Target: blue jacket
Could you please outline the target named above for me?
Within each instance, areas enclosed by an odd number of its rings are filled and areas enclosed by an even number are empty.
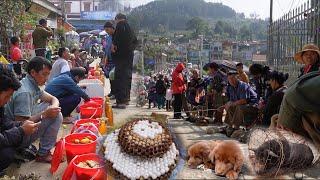
[[[246,83],[242,82],[243,81],[238,81],[238,83],[236,87],[234,87],[230,85],[228,85],[227,90],[227,96],[229,100],[230,101],[234,102],[239,100],[242,99],[246,99],[248,104],[253,104],[251,105],[258,103],[257,93],[255,92],[254,92],[253,88]]]
[[[69,95],[77,94],[85,100],[89,100],[89,96],[79,87],[74,79],[70,73],[63,73],[56,77],[46,85],[45,91],[49,93],[59,99]]]
[[[105,52],[105,56],[108,58],[108,62],[110,62],[111,64],[112,60],[111,52],[112,42],[112,37],[111,35],[107,35],[106,38],[106,46],[104,48]]]

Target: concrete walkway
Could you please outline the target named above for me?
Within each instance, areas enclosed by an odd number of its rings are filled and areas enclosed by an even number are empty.
[[[178,145],[181,151],[181,155],[180,168],[175,177],[175,179],[225,179],[214,175],[213,171],[205,171],[197,169],[191,169],[185,164],[186,152],[187,147],[196,142],[200,140],[228,139],[225,135],[217,133],[209,135],[205,133],[207,127],[202,126],[196,126],[190,123],[183,120],[179,120],[169,119],[168,123],[174,135],[177,139]],[[61,164],[57,172],[53,175],[49,174],[50,164],[37,163],[34,161],[22,164],[19,169],[14,163],[8,170],[8,175],[19,177],[19,174],[28,174],[34,172],[39,175],[40,175],[42,180],[57,179],[61,179],[63,172],[67,165],[67,162],[61,163]],[[135,101],[133,97],[130,104],[127,109],[119,110],[121,109],[114,109],[114,122],[116,127],[119,127],[126,122],[134,117],[145,116],[149,115],[154,112],[167,115],[171,117],[173,116],[173,112],[166,112],[165,110],[151,109],[147,109],[147,106],[141,108],[135,106]],[[304,172],[304,178],[311,179],[320,179],[320,170],[319,166]],[[239,179],[254,179],[258,177],[252,176],[252,175],[248,161],[246,161],[246,164]],[[70,133],[71,125],[67,125],[66,127],[61,127],[59,133],[59,139]],[[247,158],[248,148],[246,144],[241,144],[241,147]],[[105,87],[105,91],[107,94],[110,90],[108,81]],[[287,176],[283,176],[280,178],[290,179],[294,178],[294,175]],[[265,178],[259,178],[262,179],[267,179]]]

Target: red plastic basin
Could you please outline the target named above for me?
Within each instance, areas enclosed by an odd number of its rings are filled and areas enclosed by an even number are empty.
[[[95,135],[88,133],[80,133],[82,134],[74,133],[76,134],[71,134],[66,136],[65,139],[65,147],[67,159],[68,164],[74,157],[74,156],[79,155],[90,153],[95,153],[96,151],[97,138]],[[93,142],[86,144],[75,144],[74,141],[75,139],[79,139],[80,140],[86,137],[89,136],[92,141],[93,139]]]
[[[92,104],[94,103],[86,104],[86,103],[80,106],[80,112],[81,118],[85,119],[88,118],[93,118],[93,119],[97,118],[101,118],[102,117],[103,109],[102,111],[102,106],[98,104]]]

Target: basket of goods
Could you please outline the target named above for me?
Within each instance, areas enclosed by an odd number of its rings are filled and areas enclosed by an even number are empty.
[[[104,153],[106,161],[106,166],[108,170],[115,178],[126,179],[168,179],[176,165],[179,153],[174,143],[170,132],[166,126],[158,122],[150,120],[134,120],[127,123],[120,128],[106,136],[104,143],[105,152]]]

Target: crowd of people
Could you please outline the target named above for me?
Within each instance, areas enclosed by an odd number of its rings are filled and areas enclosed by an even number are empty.
[[[175,69],[168,73],[155,75],[152,77],[145,79],[146,88],[148,93],[149,108],[163,108],[163,100],[166,99],[166,108],[169,112],[172,103],[174,113],[173,118],[178,119],[182,119],[194,123],[205,122],[206,125],[210,122],[217,125],[222,125],[223,123],[227,126],[223,131],[229,138],[236,131],[242,127],[247,130],[255,125],[259,125],[267,127],[277,125],[277,126],[292,129],[295,133],[300,131],[292,126],[299,126],[301,133],[302,124],[301,126],[301,111],[298,115],[295,108],[292,104],[288,105],[288,98],[294,98],[287,92],[286,82],[290,76],[285,73],[277,71],[273,71],[267,66],[256,64],[249,65],[249,74],[244,72],[242,63],[236,64],[236,69],[228,69],[213,62],[204,66],[207,75],[203,76],[199,75],[199,69],[190,69],[186,68],[184,63],[177,64]],[[305,65],[301,69],[301,75],[295,79],[300,79],[313,72],[317,72],[315,76],[319,75],[320,60],[319,49],[316,45],[311,44],[307,44],[295,56],[295,60]],[[297,122],[291,123],[287,116],[298,116]],[[302,104],[313,99],[300,99],[300,103]],[[308,112],[309,110],[302,108],[298,110]],[[225,117],[223,122],[222,118],[225,111]],[[320,111],[313,108],[315,113]],[[185,116],[182,116],[184,112]]]
[[[299,77],[292,86],[288,88],[284,85],[289,75],[278,71],[271,71],[267,66],[252,64],[249,69],[251,78],[244,72],[242,63],[238,63],[234,70],[224,68],[214,62],[207,64],[204,68],[208,74],[202,77],[198,69],[187,69],[184,63],[180,63],[173,69],[164,74],[160,74],[145,79],[139,91],[141,95],[147,95],[148,103],[148,108],[154,108],[170,110],[172,104],[175,119],[183,119],[196,124],[199,120],[208,124],[212,118],[214,124],[227,124],[225,131],[226,135],[230,136],[241,127],[249,128],[256,124],[287,129],[310,138],[320,145],[319,129],[320,125],[319,118],[320,104],[316,101],[320,94],[319,68],[320,64],[320,50],[316,45],[308,44],[294,56],[297,62],[305,64]],[[17,154],[32,153],[37,162],[51,162],[52,156],[50,151],[54,146],[61,123],[72,123],[74,119],[71,114],[79,104],[81,100],[88,101],[89,97],[78,84],[87,75],[91,61],[88,57],[88,50],[75,48],[70,50],[65,47],[59,48],[58,53],[59,58],[53,63],[45,59],[48,39],[52,34],[45,19],[41,19],[33,35],[33,41],[35,45],[36,56],[29,61],[26,69],[27,74],[20,82],[16,75],[21,74],[19,65],[15,65],[12,71],[0,65],[0,175],[15,159]],[[116,103],[113,108],[125,109],[130,101],[130,95],[132,76],[133,52],[137,44],[137,39],[123,14],[118,14],[115,18],[115,22],[109,21],[105,23],[104,28],[107,34],[105,38],[104,48],[104,56],[100,64],[104,71],[107,78],[110,78],[111,90],[109,97],[115,99]],[[11,57],[15,63],[22,57],[18,37],[11,37]],[[32,143],[40,139],[39,149],[35,148]],[[227,113],[223,121],[223,112]],[[113,78],[108,77],[114,72]],[[308,93],[311,88],[314,93]]]
[[[70,50],[66,47],[60,47],[58,50],[58,58],[53,62],[46,58],[47,43],[53,34],[45,19],[41,19],[33,34],[33,41],[36,56],[29,60],[26,69],[25,77],[18,77],[21,73],[21,68],[16,63],[23,57],[19,44],[20,39],[12,36],[11,41],[12,46],[9,58],[12,59],[14,66],[12,70],[7,66],[0,64],[0,177],[3,175],[4,171],[13,161],[20,160],[31,160],[35,159],[38,162],[50,163],[52,159],[51,149],[55,146],[57,135],[62,123],[73,123],[75,119],[71,114],[78,106],[81,100],[87,101],[91,99],[85,92],[82,85],[77,84],[88,76],[89,66],[97,55],[92,58],[88,58],[90,52],[83,49],[74,48]],[[132,75],[133,52],[137,43],[137,39],[127,22],[125,15],[120,13],[115,17],[115,21],[110,21],[106,22],[104,27],[106,32],[104,47],[104,55],[99,65],[104,69],[107,79],[110,72],[113,68],[115,73],[111,85],[111,92],[109,96],[116,98],[116,104],[112,107],[117,108],[125,108],[130,100],[130,94]],[[32,144],[39,139],[39,147],[38,149]],[[164,104],[162,96],[161,103]]]

